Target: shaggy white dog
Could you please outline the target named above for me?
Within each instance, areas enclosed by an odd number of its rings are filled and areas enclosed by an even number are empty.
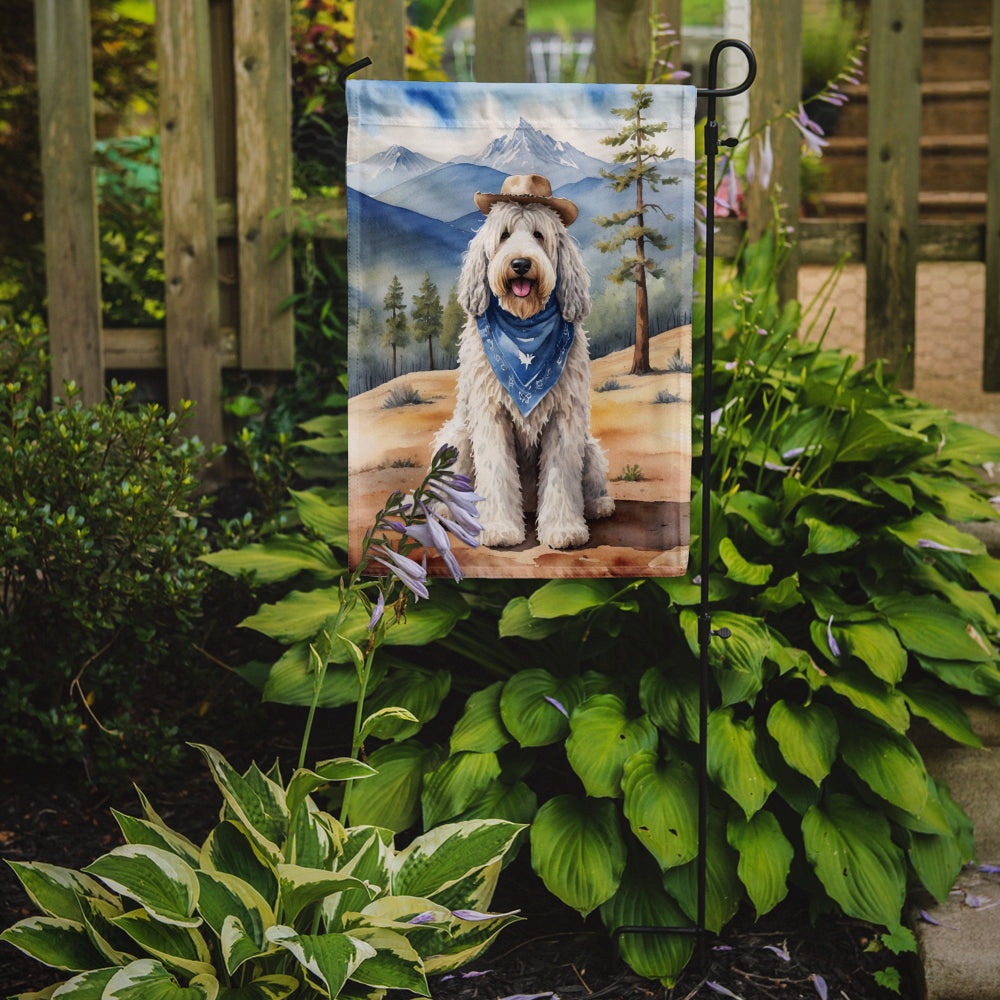
[[[557,550],[586,544],[589,539],[587,520],[611,516],[615,506],[607,491],[607,459],[590,431],[590,366],[587,339],[580,323],[590,311],[589,281],[578,247],[565,229],[578,215],[575,204],[552,196],[549,181],[538,175],[508,177],[500,194],[477,194],[475,200],[487,220],[469,243],[458,286],[458,299],[468,316],[459,347],[459,378],[455,413],[436,435],[435,448],[447,442],[460,450],[456,471],[469,476],[484,499],[479,505],[482,544],[493,547],[514,546],[526,540],[525,511],[536,511],[538,542]],[[513,327],[505,350],[498,342]]]

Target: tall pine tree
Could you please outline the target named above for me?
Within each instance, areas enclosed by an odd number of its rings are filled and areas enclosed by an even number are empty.
[[[397,348],[405,346],[408,341],[407,319],[403,294],[403,288],[399,280],[395,274],[383,301],[383,309],[391,314],[385,319],[385,332],[382,338],[382,347],[392,347],[393,369],[393,378],[397,377]]]
[[[668,128],[667,123],[650,123],[642,115],[652,104],[653,94],[641,84],[632,92],[632,105],[611,110],[627,123],[617,134],[601,139],[602,143],[622,149],[614,157],[614,163],[629,165],[624,171],[601,170],[601,175],[610,181],[613,189],[619,194],[634,185],[636,189],[635,207],[594,219],[603,228],[618,230],[608,240],[596,243],[602,253],[622,252],[622,259],[608,277],[618,285],[631,280],[636,286],[635,342],[631,374],[645,374],[651,370],[649,359],[649,315],[646,276],[661,277],[664,273],[646,253],[647,240],[660,252],[671,248],[661,233],[646,223],[647,213],[658,210],[667,222],[674,218],[659,206],[645,200],[646,191],[658,192],[658,185],[671,185],[680,182],[678,177],[663,177],[658,171],[658,161],[668,159],[676,151],[668,148],[658,151],[650,144],[655,136]],[[633,255],[624,250],[626,242],[636,245]]]
[[[413,325],[413,337],[417,342],[427,341],[429,353],[429,370],[434,371],[433,340],[441,337],[443,312],[437,287],[430,279],[429,272],[425,272],[425,277],[419,293],[414,297],[412,313]]]

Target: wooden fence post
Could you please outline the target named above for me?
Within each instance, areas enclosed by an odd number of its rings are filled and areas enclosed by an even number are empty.
[[[595,46],[594,57],[597,82],[602,83],[641,83],[646,80],[649,66],[651,0],[595,0]]]
[[[750,131],[754,132],[770,120],[797,106],[801,98],[801,62],[802,6],[799,0],[760,0],[751,6],[751,39],[759,69],[755,84],[749,91]],[[779,299],[784,302],[796,298],[798,293],[798,272],[801,254],[799,243],[800,167],[802,137],[795,125],[786,119],[779,119],[771,127],[771,139],[774,157],[774,167],[767,189],[761,186],[758,178],[747,193],[748,234],[751,240],[759,239],[766,232],[774,217],[772,202],[778,201],[780,225],[793,229],[793,242],[777,280]],[[739,124],[734,122],[728,131],[734,134]]]
[[[985,315],[983,365],[983,390],[990,392],[1000,391],[1000,0],[993,0],[992,9],[991,76],[990,87],[986,230],[985,249],[986,271]]]
[[[355,4],[355,58],[360,59],[366,56],[372,59],[373,65],[358,72],[355,76],[384,80],[405,80],[405,29],[406,25],[405,0],[363,0]]]
[[[900,388],[913,387],[916,308],[916,269],[918,248],[922,30],[923,26],[923,0],[872,0],[870,12],[869,90],[866,235],[866,309],[865,360],[885,359],[893,369],[900,368]]]
[[[524,82],[527,77],[527,43],[524,0],[475,0],[474,7],[475,35],[475,50],[474,77],[479,82]]]
[[[239,323],[239,350],[242,369],[294,369],[294,317],[290,308],[281,306],[294,291],[289,216],[292,166],[291,135],[290,7],[287,0],[258,0],[236,3],[233,8],[235,81],[236,85],[237,220],[240,300]],[[275,249],[284,241],[285,247],[275,255]]]
[[[63,381],[75,381],[81,389],[80,400],[88,406],[102,401],[104,390],[96,184],[94,162],[93,84],[89,0],[35,0],[42,168],[44,183],[44,220],[50,352],[52,356],[51,384],[53,395],[63,395]]]
[[[198,402],[191,430],[205,442],[218,443],[223,439],[220,380],[218,262],[209,19],[208,0],[158,0],[156,25],[159,83],[162,195],[164,222],[164,265],[166,281],[166,348],[168,399],[172,405],[185,398]]]

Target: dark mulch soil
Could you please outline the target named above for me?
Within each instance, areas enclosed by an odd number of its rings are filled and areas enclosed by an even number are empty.
[[[860,923],[826,917],[813,928],[801,903],[789,902],[755,926],[751,916],[742,913],[720,937],[705,941],[706,969],[688,968],[672,991],[635,975],[616,958],[595,917],[584,923],[545,892],[522,856],[502,875],[494,907],[500,910],[520,908],[526,920],[504,931],[490,950],[470,967],[450,978],[432,977],[431,986],[435,1000],[495,1000],[516,995],[625,1000],[683,1000],[734,995],[749,1000],[786,1000],[827,995],[833,1000],[884,1000],[892,996],[874,983],[872,973],[894,963],[903,973],[902,997],[916,996],[902,963],[883,952],[865,951],[872,940],[872,930]],[[109,797],[59,776],[7,776],[0,778],[0,859],[37,860],[73,868],[80,868],[122,841],[110,807],[139,815],[135,794],[124,792]],[[220,798],[201,760],[192,752],[192,767],[149,794],[154,806],[168,824],[197,840],[207,834],[217,815]],[[61,978],[6,944],[0,944],[0,996],[43,987]],[[0,927],[5,927],[34,912],[8,866],[0,865]],[[276,737],[267,744],[291,749],[293,730],[279,718]],[[241,744],[220,739],[219,746],[237,764],[247,760]]]

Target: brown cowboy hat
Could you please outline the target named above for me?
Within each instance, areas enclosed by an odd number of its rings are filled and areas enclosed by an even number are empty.
[[[505,178],[499,194],[477,192],[474,196],[475,204],[483,214],[488,214],[494,204],[501,201],[528,204],[540,204],[550,208],[558,214],[566,226],[572,225],[578,215],[578,208],[571,200],[553,197],[550,182],[546,177],[536,174],[514,175]]]

